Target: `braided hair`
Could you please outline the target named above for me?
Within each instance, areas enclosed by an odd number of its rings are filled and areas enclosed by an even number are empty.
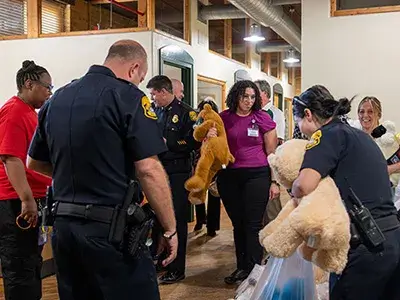
[[[22,68],[17,72],[16,79],[17,86],[19,93],[22,89],[22,88],[27,80],[35,81],[39,81],[41,76],[44,74],[49,74],[47,70],[44,68],[35,64],[34,61],[25,60],[22,65]]]

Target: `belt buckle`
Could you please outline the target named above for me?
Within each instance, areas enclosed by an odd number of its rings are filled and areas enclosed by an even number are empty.
[[[85,206],[85,210],[84,215],[85,219],[88,219],[88,215],[90,211],[93,206],[92,204],[89,204]]]

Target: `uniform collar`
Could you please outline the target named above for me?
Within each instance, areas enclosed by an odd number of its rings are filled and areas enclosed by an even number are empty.
[[[99,65],[94,65],[90,67],[88,71],[88,74],[95,74],[93,73],[101,74],[115,78],[117,78],[115,74],[107,67]]]
[[[165,110],[168,110],[172,108],[173,106],[174,105],[180,102],[176,97],[175,97],[170,104],[164,107]]]
[[[338,124],[343,124],[343,122],[337,117],[336,117],[331,120],[331,121],[321,127],[326,129],[336,126]]]
[[[271,109],[272,105],[273,107],[272,101],[268,102],[263,108],[263,110],[267,110]]]

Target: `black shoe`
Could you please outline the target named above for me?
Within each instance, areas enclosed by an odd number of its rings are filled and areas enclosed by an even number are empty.
[[[217,235],[215,230],[207,230],[207,236],[214,237]]]
[[[203,225],[202,223],[196,223],[195,228],[194,226],[194,231],[200,231],[202,229]]]
[[[159,278],[160,283],[168,284],[172,284],[182,280],[185,279],[185,274],[177,271],[173,272],[170,272],[170,271],[166,273]]]
[[[225,283],[228,284],[232,284],[239,283],[246,279],[248,277],[249,273],[243,270],[236,269],[232,274],[227,277],[224,278]]]

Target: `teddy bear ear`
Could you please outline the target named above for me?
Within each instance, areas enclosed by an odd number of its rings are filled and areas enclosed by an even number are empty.
[[[204,106],[204,110],[205,109],[209,111],[212,109],[210,105],[209,104],[205,104]]]

